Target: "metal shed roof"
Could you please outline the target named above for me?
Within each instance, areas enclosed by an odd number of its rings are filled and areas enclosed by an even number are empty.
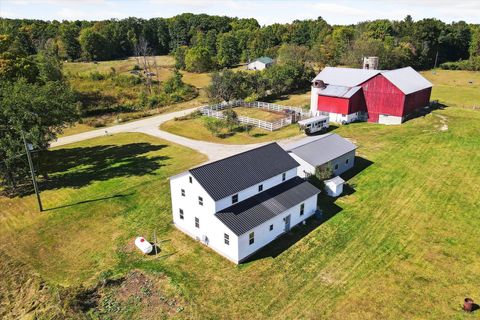
[[[336,97],[345,98],[349,98],[353,96],[357,91],[361,89],[361,87],[359,86],[350,87],[335,85],[328,85],[323,89],[319,90],[319,95]]]
[[[322,80],[324,83],[332,85],[349,87],[353,87],[357,86],[378,74],[382,71],[378,70],[372,70],[362,69],[348,68],[326,67],[313,79],[316,80]]]
[[[246,200],[218,212],[214,215],[233,232],[238,236],[247,232],[287,210],[297,205],[321,191],[308,182],[298,177],[296,177],[254,196]]]
[[[346,139],[336,134],[330,134],[290,150],[293,153],[308,163],[315,167],[326,163],[343,155],[356,149],[355,145]]]
[[[420,74],[411,67],[406,67],[404,68],[382,72],[381,74],[397,87],[405,94],[408,94],[432,87],[432,83],[427,80]]]
[[[294,168],[299,165],[289,154],[276,143],[272,143],[248,151],[189,170],[190,172],[212,198],[216,201],[236,193],[249,187]]]

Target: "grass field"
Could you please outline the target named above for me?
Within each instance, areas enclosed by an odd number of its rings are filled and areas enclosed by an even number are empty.
[[[196,119],[191,119],[179,121],[171,120],[164,123],[159,127],[165,131],[192,139],[228,144],[250,144],[276,140],[291,137],[302,134],[297,125],[290,125],[275,131],[269,131],[258,128],[253,128],[250,133],[242,132],[236,132],[223,138],[213,136],[205,127],[202,118],[194,118]]]
[[[66,62],[63,66],[63,72],[71,85],[82,97],[82,101],[94,109],[96,104],[101,109],[112,110],[102,115],[85,117],[83,122],[65,130],[62,136],[70,135],[95,129],[91,124],[100,121],[107,126],[116,125],[118,118],[124,122],[156,114],[176,111],[204,104],[208,101],[204,88],[210,83],[210,75],[206,73],[193,73],[181,71],[184,82],[197,88],[198,96],[191,100],[161,107],[148,110],[132,111],[122,111],[121,106],[134,106],[139,104],[139,95],[145,88],[144,84],[133,84],[129,82],[109,77],[102,80],[91,80],[90,74],[97,72],[105,76],[109,74],[114,70],[116,75],[132,77],[130,72],[137,63],[136,58],[132,57],[127,59],[95,62]],[[174,65],[174,58],[170,56],[155,56],[159,71],[152,79],[163,82],[173,75]]]
[[[268,99],[268,102],[282,105],[298,107],[302,107],[305,109],[309,109],[310,105],[310,90],[308,87],[308,89],[285,95],[271,99]]]
[[[233,110],[240,116],[244,116],[269,122],[274,122],[286,117],[285,116],[284,114],[279,112],[272,112],[264,109],[256,108],[238,107]]]
[[[344,175],[352,189],[350,193],[332,202],[322,198],[321,205],[328,218],[322,225],[311,221],[305,226],[297,228],[262,252],[251,262],[236,266],[171,227],[169,191],[167,177],[205,160],[204,156],[182,147],[140,134],[124,134],[90,140],[53,150],[47,162],[52,182],[42,186],[46,212],[36,213],[34,196],[10,199],[0,198],[0,250],[26,264],[49,284],[89,286],[104,278],[130,274],[136,269],[159,281],[158,287],[182,305],[174,314],[155,304],[149,307],[141,301],[147,300],[147,294],[128,299],[123,307],[121,293],[103,292],[97,309],[114,319],[172,317],[190,319],[230,318],[259,319],[478,319],[478,314],[467,315],[459,309],[466,296],[479,300],[480,276],[479,216],[480,210],[480,110],[449,107],[397,126],[384,126],[366,123],[358,123],[339,127],[335,132],[353,140],[358,146],[355,170]],[[133,238],[139,234],[150,236],[154,230],[162,241],[160,257],[142,257],[132,246]],[[25,295],[10,297],[14,302]],[[440,130],[446,123],[448,130]]]

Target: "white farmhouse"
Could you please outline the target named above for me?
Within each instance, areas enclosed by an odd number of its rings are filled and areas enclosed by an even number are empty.
[[[317,196],[321,191],[297,175],[298,163],[275,142],[267,145],[189,170],[170,178],[173,218],[174,225],[183,232],[202,242],[233,262],[240,263],[257,251],[291,228],[314,214],[317,208]]]
[[[258,58],[253,61],[249,62],[247,66],[247,70],[262,70],[271,66],[272,65],[273,65],[274,60],[268,57],[261,57],[259,58]]]
[[[332,168],[334,176],[338,176],[354,166],[356,146],[346,139],[336,134],[328,134],[317,139],[295,147],[289,150],[290,155],[301,165],[298,168],[298,176],[305,178],[315,173],[316,167],[330,164]]]

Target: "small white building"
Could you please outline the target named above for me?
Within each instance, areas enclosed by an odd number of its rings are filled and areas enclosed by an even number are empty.
[[[336,134],[328,134],[322,136],[317,139],[295,147],[289,150],[289,153],[300,165],[297,172],[298,176],[305,178],[315,173],[315,169],[319,166],[330,164],[331,165],[334,176],[338,176],[353,167],[355,158],[356,146],[348,140]]]
[[[298,163],[275,142],[267,145],[189,170],[170,178],[173,221],[176,227],[193,238],[198,240],[235,263],[241,262],[291,228],[314,214],[317,208],[317,195],[321,192],[315,186],[297,176]]]
[[[269,67],[274,63],[273,59],[272,59],[268,57],[261,57],[252,61],[247,64],[247,70],[262,70]]]
[[[341,177],[337,176],[333,178],[328,180],[324,181],[325,186],[325,190],[329,196],[333,197],[337,197],[341,195],[343,191],[343,186],[345,182]]]

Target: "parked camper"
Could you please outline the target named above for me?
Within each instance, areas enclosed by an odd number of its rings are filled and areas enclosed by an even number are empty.
[[[328,129],[329,125],[329,117],[327,116],[318,116],[316,117],[315,117],[299,121],[298,123],[300,127],[300,129],[305,131],[306,134],[312,134],[318,132],[324,132]]]

